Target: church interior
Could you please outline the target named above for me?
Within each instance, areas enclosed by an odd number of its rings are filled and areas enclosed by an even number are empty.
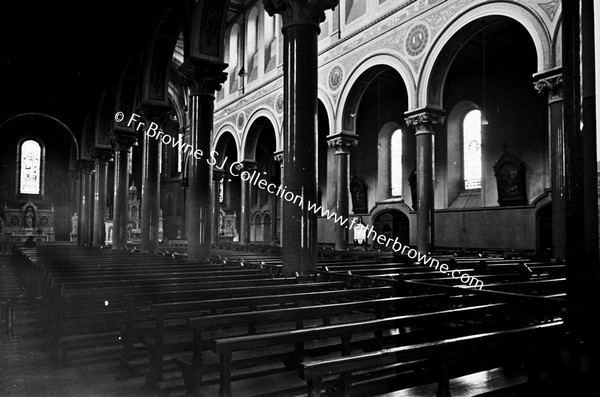
[[[600,174],[595,42],[600,39],[600,10],[588,0],[142,0],[72,1],[2,4],[0,67],[4,99],[0,112],[0,392],[7,396],[319,396],[458,397],[600,396],[599,255]]]

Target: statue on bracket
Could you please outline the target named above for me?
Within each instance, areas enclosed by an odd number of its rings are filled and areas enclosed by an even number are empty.
[[[368,212],[367,195],[368,187],[364,180],[357,176],[354,169],[352,170],[350,176],[351,177],[350,184],[350,189],[352,198],[353,210],[353,214],[363,214]]]
[[[418,206],[417,193],[417,172],[416,165],[415,167],[412,171],[408,177],[408,180],[411,191],[412,208],[415,212],[416,211]]]
[[[497,182],[498,196],[498,203],[502,206],[527,205],[526,189],[525,191],[526,183],[525,175],[526,165],[519,158],[507,151],[507,147],[505,144],[504,152],[494,165],[494,169]]]

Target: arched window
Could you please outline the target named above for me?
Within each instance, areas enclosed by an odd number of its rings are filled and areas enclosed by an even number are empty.
[[[264,20],[264,33],[265,71],[267,72],[272,70],[276,68],[277,42],[275,38],[277,20],[275,16],[271,17],[265,12],[263,20]]]
[[[463,143],[463,173],[464,189],[468,190],[481,189],[482,166],[481,161],[481,110],[475,109],[468,112],[463,119],[462,131]]]
[[[232,26],[229,37],[229,43],[227,57],[228,55],[229,73],[229,93],[235,93],[238,89],[238,81],[237,77],[239,56],[238,54],[239,48],[239,28],[237,24]]]
[[[19,193],[24,194],[41,194],[42,164],[42,147],[38,142],[32,139],[29,139],[22,142],[19,148],[20,158],[19,156],[20,165],[20,169]]]
[[[232,27],[229,39],[228,63],[232,70],[234,71],[238,64],[238,50],[239,34],[238,30],[239,30],[237,25]]]
[[[247,52],[249,56],[253,56],[257,49],[257,40],[258,36],[257,32],[258,28],[258,13],[256,7],[250,11],[248,18],[247,25]]]
[[[220,182],[219,180],[219,203],[223,203],[224,201],[224,178],[221,178]]]
[[[177,153],[177,172],[180,173],[182,172],[183,168],[183,154],[181,150],[178,150]],[[183,142],[185,138],[183,132],[179,132],[178,135],[178,142]]]
[[[391,138],[390,152],[391,170],[391,188],[392,196],[401,196],[402,194],[402,130],[398,129],[399,130],[394,131]]]
[[[255,6],[249,13],[247,22],[246,49],[247,49],[246,56],[247,57],[246,62],[247,81],[249,82],[254,80],[257,76],[258,72],[258,27],[259,23],[258,18],[258,10]]]
[[[266,45],[270,44],[273,39],[274,39],[275,31],[276,18],[273,16],[274,17],[269,16],[267,12],[265,10],[264,22],[265,20],[264,27],[264,36]]]

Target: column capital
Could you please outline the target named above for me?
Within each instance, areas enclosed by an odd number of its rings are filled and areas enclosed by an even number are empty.
[[[217,169],[214,169],[213,172],[212,177],[213,175],[213,182],[220,182],[223,178],[224,180],[225,172],[225,171]]]
[[[94,169],[95,163],[93,160],[87,159],[78,159],[77,162],[77,166],[80,171],[80,172],[90,174]]]
[[[238,163],[241,163],[241,165],[237,164],[236,169],[241,172],[246,171],[250,172],[256,170],[257,168],[257,162],[252,160],[244,160]]]
[[[534,87],[539,94],[548,94],[548,101],[550,102],[563,99],[563,86],[562,67],[557,67],[543,72],[534,74]]]
[[[332,147],[336,149],[336,154],[342,154],[340,153],[348,154],[350,149],[351,148],[357,146],[358,142],[358,136],[354,134],[340,133],[328,136],[327,141],[328,147]]]
[[[114,151],[110,148],[106,147],[98,147],[96,146],[91,149],[91,156],[95,161],[96,164],[105,165],[111,160],[112,160],[114,155]]]
[[[278,151],[274,152],[274,157],[273,155],[274,161],[281,163],[279,164],[283,164],[283,151]]]
[[[283,29],[296,25],[312,25],[319,31],[319,24],[325,20],[325,11],[329,9],[333,10],[339,3],[339,0],[264,0],[264,5],[265,9],[270,16],[277,14],[282,15],[282,21]]]
[[[443,109],[430,107],[425,107],[405,112],[405,121],[408,126],[416,126],[420,124],[443,124],[445,120],[445,112]]]
[[[215,92],[220,90],[222,84],[227,80],[227,73],[223,71],[227,66],[227,64],[207,61],[196,57],[190,57],[183,62],[178,68],[190,89],[191,95],[209,95],[214,96]]]
[[[143,102],[136,107],[136,112],[140,114],[142,117],[148,121],[158,123],[160,128],[162,128],[162,124],[168,122],[171,109],[169,106],[161,104],[147,102]]]
[[[109,132],[109,136],[111,145],[115,150],[120,151],[129,151],[133,145],[137,143],[138,133],[130,129],[120,127],[116,127]]]

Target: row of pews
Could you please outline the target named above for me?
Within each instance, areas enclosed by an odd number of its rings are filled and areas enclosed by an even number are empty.
[[[450,379],[503,366],[521,371],[524,364],[530,385],[537,385],[555,367],[547,365],[564,331],[561,315],[565,305],[565,265],[526,258],[477,257],[446,254],[435,256],[439,261],[485,281],[485,289],[468,288],[432,268],[399,256],[370,252],[322,252],[312,276],[283,275],[280,253],[255,250],[241,251],[215,250],[214,255],[199,261],[186,261],[180,256],[154,255],[88,247],[41,247],[14,251],[31,304],[38,308],[56,361],[68,366],[82,349],[91,352],[104,348],[116,353],[128,376],[143,377],[147,386],[157,390],[218,395],[372,395],[435,383],[437,396],[450,396]]]

